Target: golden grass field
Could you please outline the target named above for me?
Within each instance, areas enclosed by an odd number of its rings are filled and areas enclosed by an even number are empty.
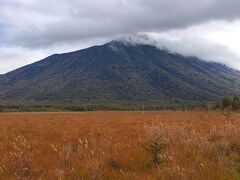
[[[0,179],[240,179],[240,114],[231,112],[197,112],[165,111],[161,112],[114,112],[54,113],[0,113]],[[153,154],[146,150],[150,142],[155,142],[163,146],[158,155],[160,163],[153,163]]]

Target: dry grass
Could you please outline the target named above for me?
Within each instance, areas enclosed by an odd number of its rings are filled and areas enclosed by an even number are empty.
[[[13,113],[9,114],[5,113],[0,114],[0,179],[240,179],[240,115],[236,113],[208,112],[145,112],[144,114],[140,112],[98,112],[94,113]],[[159,154],[159,163],[153,163],[151,153],[142,146],[153,141],[164,145]]]

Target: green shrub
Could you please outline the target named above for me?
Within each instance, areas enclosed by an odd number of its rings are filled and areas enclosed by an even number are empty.
[[[233,110],[237,110],[240,109],[240,98],[237,96],[233,98],[232,104],[232,108]]]
[[[228,97],[226,97],[222,99],[222,107],[223,109],[230,108],[232,107],[232,103],[233,103],[232,99]]]
[[[147,141],[143,144],[143,148],[151,155],[151,160],[154,165],[158,165],[163,162],[162,156],[166,147],[167,147],[168,141],[168,139],[167,139],[158,132],[157,132],[155,128],[153,130],[155,131],[148,137]]]

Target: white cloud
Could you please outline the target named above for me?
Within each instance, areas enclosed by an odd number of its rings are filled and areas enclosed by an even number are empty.
[[[37,50],[33,50],[24,48],[16,47],[0,47],[0,73],[5,73],[12,70],[22,66],[44,58],[47,54],[41,51]]]
[[[175,30],[166,32],[158,33],[148,33],[152,38],[156,39],[159,47],[165,47],[173,52],[177,52],[184,55],[191,56],[196,56],[204,60],[217,62],[225,64],[233,68],[240,70],[240,47],[237,42],[240,42],[240,36],[237,35],[240,30],[240,21],[231,22],[217,21],[213,21],[211,22],[202,24],[179,30]]]

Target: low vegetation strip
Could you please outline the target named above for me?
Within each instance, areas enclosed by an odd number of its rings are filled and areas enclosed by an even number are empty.
[[[6,103],[1,104],[0,102],[0,112],[73,112],[94,111],[143,111],[164,110],[185,110],[202,109],[206,109],[209,104],[205,103],[186,102],[177,104],[171,104],[165,103],[165,104],[158,102],[159,103],[153,102],[128,102],[126,103],[116,102],[114,103],[108,103],[104,104],[102,103],[76,104],[72,105],[64,104],[57,105],[53,104],[29,104],[27,103],[23,104],[25,105],[16,103],[17,104],[8,104]],[[212,103],[210,104],[212,109],[217,109],[216,103]]]
[[[240,175],[240,114],[233,112],[209,112],[201,111],[197,112],[165,111],[160,112],[110,112],[78,113],[5,113],[0,114],[0,179],[87,179],[239,179]]]

